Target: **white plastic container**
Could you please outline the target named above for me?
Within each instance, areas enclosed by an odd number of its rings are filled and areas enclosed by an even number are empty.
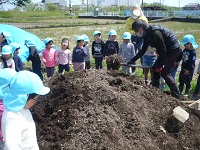
[[[185,122],[189,117],[189,113],[188,113],[183,109],[179,106],[178,106],[173,110],[173,114],[172,115],[181,122],[184,123],[185,123]]]

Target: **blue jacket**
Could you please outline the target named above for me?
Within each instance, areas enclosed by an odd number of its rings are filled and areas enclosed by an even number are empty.
[[[79,47],[75,47],[72,54],[72,62],[85,62],[85,56],[89,55],[87,54],[87,50],[84,46],[81,50]]]
[[[18,55],[14,55],[13,58],[13,59],[15,63],[15,70],[18,72],[22,70],[24,70],[24,66],[19,56]]]

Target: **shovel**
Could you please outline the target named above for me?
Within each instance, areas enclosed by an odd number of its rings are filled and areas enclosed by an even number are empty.
[[[141,68],[151,68],[151,66],[137,65],[133,64],[121,63],[122,66],[134,67]]]

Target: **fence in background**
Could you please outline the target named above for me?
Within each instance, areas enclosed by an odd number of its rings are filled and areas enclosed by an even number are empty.
[[[144,11],[144,15],[147,17],[181,17],[196,18],[200,18],[200,10],[193,10],[191,11],[172,11],[174,12],[166,11]],[[102,12],[98,11],[82,13],[79,13],[79,16],[131,16],[131,11],[129,10],[125,10],[123,14],[121,14],[118,12]]]

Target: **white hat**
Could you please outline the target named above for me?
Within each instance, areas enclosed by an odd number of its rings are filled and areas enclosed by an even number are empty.
[[[142,16],[143,14],[143,12],[140,7],[136,4],[136,5],[133,6],[132,10],[132,14],[136,16]]]

